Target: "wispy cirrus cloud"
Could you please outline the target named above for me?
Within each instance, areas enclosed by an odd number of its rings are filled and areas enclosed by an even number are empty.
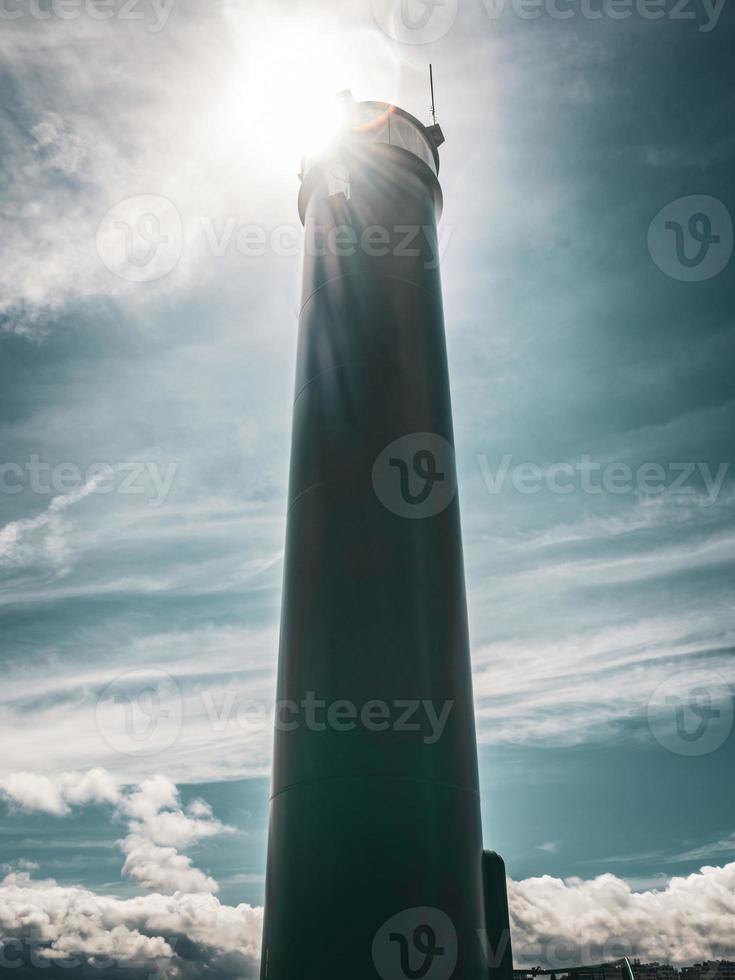
[[[488,643],[476,651],[475,691],[481,740],[496,742],[545,742],[550,739],[564,745],[641,736],[649,731],[646,724],[653,696],[662,683],[680,675],[682,696],[702,683],[717,681],[717,696],[725,697],[730,705],[735,694],[735,664],[731,653],[735,640],[735,628],[730,607],[717,601],[692,614],[678,617],[653,617],[601,629],[571,630],[557,639],[542,639],[535,636]]]
[[[672,863],[701,862],[699,861],[720,859],[724,856],[728,857],[735,856],[735,832],[716,841],[711,841],[671,856],[667,859]]]
[[[35,564],[49,563],[63,571],[68,558],[68,547],[62,515],[67,509],[95,492],[103,477],[99,474],[69,493],[55,496],[43,512],[32,518],[11,522],[0,528],[0,567],[15,569]]]
[[[173,780],[203,782],[267,773],[272,750],[272,725],[269,712],[275,696],[274,657],[278,635],[272,627],[259,629],[207,626],[187,631],[161,631],[141,637],[124,622],[105,640],[96,632],[96,641],[82,633],[67,658],[54,643],[40,651],[35,667],[12,662],[7,665],[7,682],[0,696],[0,738],[7,751],[0,775],[11,776],[16,769],[42,773],[96,767],[113,772],[117,780],[132,783],[163,772]],[[246,722],[239,709],[251,702],[263,707],[259,723]],[[145,691],[157,694],[153,716],[146,715]],[[140,726],[151,736],[137,742],[132,726]],[[109,652],[103,664],[97,654],[101,641]],[[43,735],[52,729],[57,734],[52,744]]]

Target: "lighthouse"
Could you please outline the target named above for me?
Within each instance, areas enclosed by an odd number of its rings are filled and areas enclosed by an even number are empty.
[[[305,232],[303,290],[300,306],[281,624],[261,976],[265,980],[507,979],[512,972],[503,865],[483,851],[465,585],[437,234],[443,199],[438,179],[442,131],[389,104],[345,100],[343,125],[335,143],[303,161],[298,208]]]

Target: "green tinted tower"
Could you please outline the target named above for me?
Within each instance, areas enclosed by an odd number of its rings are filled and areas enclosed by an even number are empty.
[[[346,120],[339,138],[328,150],[304,161],[299,208],[305,231],[305,256],[298,342],[278,683],[278,710],[270,817],[262,971],[263,980],[487,979],[490,969],[483,941],[486,909],[476,743],[461,536],[437,239],[442,196],[438,180],[441,131],[388,104],[346,102]]]

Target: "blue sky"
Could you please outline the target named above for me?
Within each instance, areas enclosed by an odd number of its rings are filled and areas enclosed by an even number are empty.
[[[42,909],[52,924],[39,942],[57,955],[91,955],[69,910],[81,894],[96,912],[94,939],[110,955],[110,920],[122,924],[115,963],[155,962],[164,975],[196,976],[206,960],[225,978],[254,975],[262,903],[271,729],[264,716],[274,691],[299,279],[298,152],[309,111],[330,93],[349,87],[358,99],[387,99],[426,119],[428,60],[435,64],[442,147],[442,262],[478,721],[485,841],[507,858],[518,960],[539,963],[561,932],[577,959],[606,943],[625,942],[626,952],[680,962],[729,953],[735,908],[733,577],[733,391],[732,136],[726,79],[732,44],[732,10],[703,3],[648,20],[649,7],[559,3],[536,8],[465,1],[434,13],[421,45],[393,39],[388,3],[141,3],[128,15],[95,20],[87,3],[67,19],[50,5],[5,4],[0,39],[3,246],[0,289],[2,711],[0,777],[0,939],[29,939],[20,908]],[[154,265],[121,277],[112,221],[136,221],[142,196],[155,199],[168,244]],[[693,195],[720,240],[696,273],[679,261],[658,213],[686,228]],[[606,926],[584,916],[602,906]],[[689,739],[703,717],[707,735]]]

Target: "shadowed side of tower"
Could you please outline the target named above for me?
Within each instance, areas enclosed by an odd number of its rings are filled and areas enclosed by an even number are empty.
[[[278,703],[269,839],[262,977],[272,980],[364,980],[380,977],[479,980],[489,975],[480,932],[486,927],[478,778],[462,552],[436,228],[442,201],[438,180],[438,126],[428,130],[405,112],[376,102],[352,106],[349,124],[332,150],[305,164],[299,206],[307,237],[299,330],[278,682]]]

